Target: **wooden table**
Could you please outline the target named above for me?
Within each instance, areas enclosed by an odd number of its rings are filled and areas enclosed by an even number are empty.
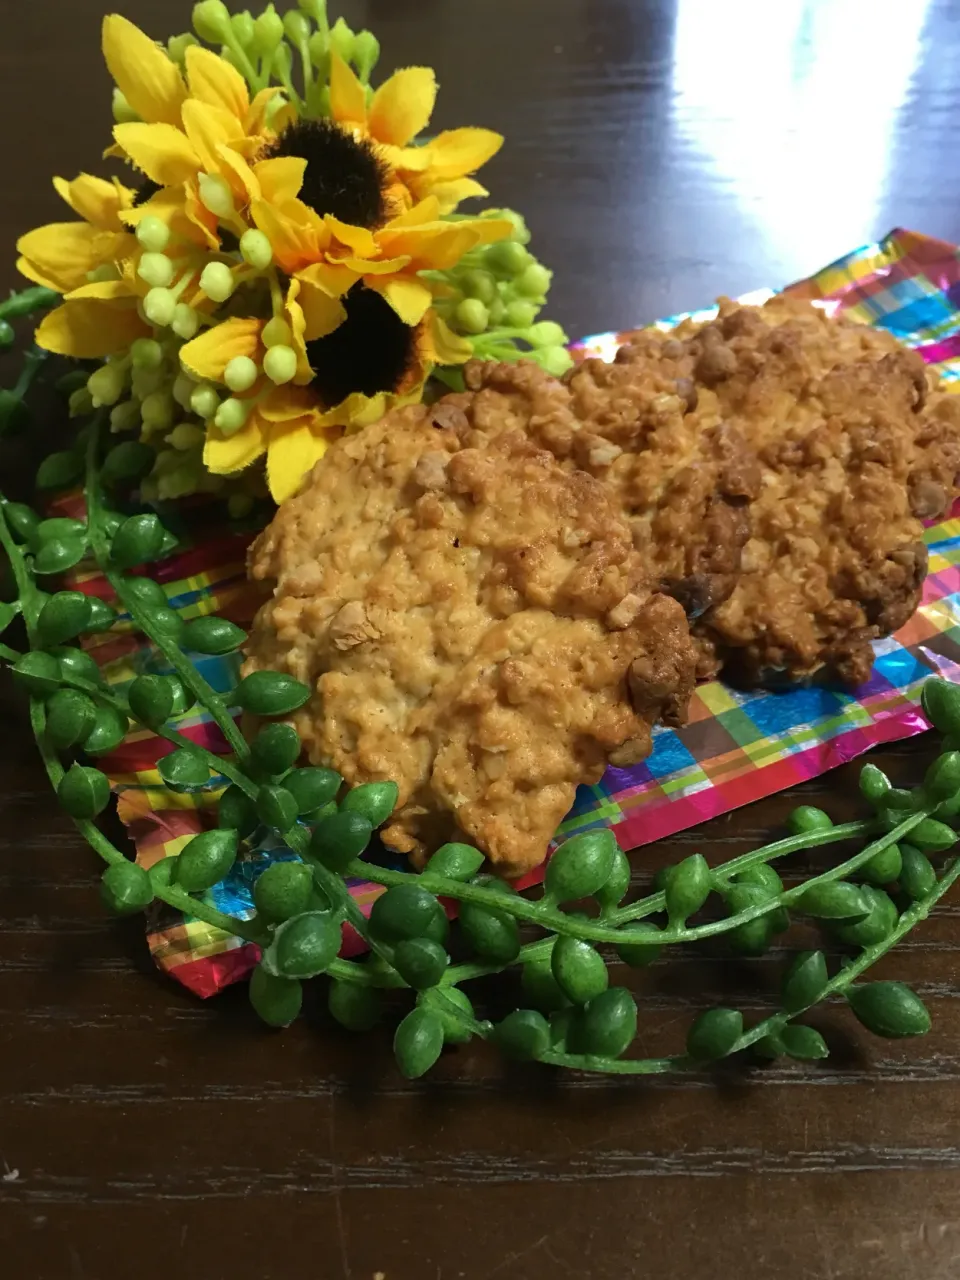
[[[151,1280],[181,1275],[212,1280],[372,1280],[525,1280],[552,1275],[602,1280],[750,1276],[802,1280],[934,1280],[960,1275],[960,1036],[956,906],[944,908],[884,968],[916,984],[934,1012],[934,1033],[903,1048],[868,1039],[839,1008],[817,1019],[836,1051],[822,1070],[782,1065],[744,1075],[618,1083],[503,1069],[482,1047],[446,1057],[428,1083],[405,1085],[391,1066],[387,1034],[352,1040],[312,1017],[281,1037],[259,1029],[240,990],[203,1005],[152,971],[138,921],[108,922],[97,905],[95,861],[56,809],[28,741],[22,706],[4,690],[0,840],[0,1215],[0,1272],[11,1280]],[[385,66],[432,63],[442,80],[438,124],[482,123],[505,131],[509,143],[487,172],[496,199],[526,212],[540,256],[558,271],[550,313],[575,334],[628,325],[763,285],[781,285],[897,224],[960,240],[960,93],[955,78],[960,32],[951,0],[909,0],[883,7],[847,0],[375,0],[345,5],[348,20],[374,25],[386,50]],[[96,0],[3,2],[0,115],[5,122],[0,240],[9,247],[2,284],[13,283],[14,236],[62,214],[48,177],[97,166],[109,123]],[[842,815],[856,811],[854,767],[774,798],[634,856],[638,875],[694,850],[723,857],[763,840],[800,796]],[[754,979],[759,1000],[771,973],[763,962],[719,974],[694,958],[639,980],[645,1042],[670,1041],[728,977]],[[187,27],[187,0],[127,0],[125,12],[157,37]],[[929,749],[923,741],[877,755],[896,776],[917,778]]]

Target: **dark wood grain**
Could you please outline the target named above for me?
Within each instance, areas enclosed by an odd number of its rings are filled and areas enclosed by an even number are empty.
[[[395,1280],[775,1276],[788,1280],[943,1280],[960,1275],[960,903],[942,910],[883,967],[917,985],[935,1014],[932,1035],[905,1047],[867,1040],[839,1008],[815,1019],[836,1051],[823,1068],[773,1067],[748,1074],[618,1083],[503,1069],[481,1046],[446,1057],[428,1084],[404,1085],[391,1067],[386,1033],[352,1041],[317,1012],[282,1037],[259,1029],[238,990],[204,1005],[152,971],[138,922],[107,922],[96,900],[94,859],[57,812],[28,744],[21,708],[4,689],[0,801],[0,1173],[0,1273],[12,1280],[158,1280],[172,1276],[245,1280]],[[951,0],[873,6],[848,0],[678,0],[374,0],[344,6],[347,18],[376,27],[390,65],[430,62],[442,78],[437,124],[482,123],[504,130],[509,142],[488,172],[496,198],[526,211],[542,258],[557,269],[553,314],[575,334],[634,324],[728,293],[784,283],[897,224],[960,240],[960,20]],[[97,54],[100,5],[92,0],[0,0],[0,117],[5,121],[0,283],[13,283],[13,238],[61,214],[48,178],[97,166],[107,127],[107,79]],[[645,1046],[676,1046],[693,1011],[731,986],[750,984],[761,1007],[777,958],[730,968],[690,957],[637,983]],[[855,770],[848,766],[793,793],[772,798],[635,855],[636,875],[697,848],[716,860],[765,839],[800,796],[840,815],[855,811]],[[186,0],[129,0],[124,11],[156,36],[186,28]],[[896,777],[917,778],[929,752],[923,740],[877,753]]]

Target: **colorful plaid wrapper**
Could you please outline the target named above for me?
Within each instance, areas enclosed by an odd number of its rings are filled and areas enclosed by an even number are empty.
[[[630,768],[610,768],[598,785],[580,787],[574,806],[558,833],[564,837],[591,827],[611,825],[624,849],[636,848],[836,767],[879,743],[910,736],[928,728],[918,709],[919,683],[932,670],[960,680],[960,510],[926,531],[931,567],[918,613],[894,636],[876,643],[875,667],[868,684],[851,691],[801,687],[787,692],[739,693],[716,681],[699,687],[692,699],[689,724],[680,731],[656,730],[652,756]],[[950,382],[960,379],[960,254],[955,246],[899,229],[879,243],[860,248],[786,291],[887,329],[916,350]],[[175,794],[163,786],[155,765],[171,744],[137,728],[111,757],[100,762],[117,792],[119,809],[144,867],[179,851],[194,834],[212,824],[223,778],[191,794]],[[214,612],[247,626],[256,605],[245,578],[244,559],[251,532],[225,534],[200,526],[186,550],[154,570],[172,604],[186,619]],[[166,908],[150,920],[147,937],[156,964],[198,995],[208,996],[246,975],[258,959],[257,947]],[[111,683],[121,688],[144,672],[167,672],[161,657],[128,624],[96,639],[91,651]],[[251,885],[271,861],[296,856],[266,835],[210,895],[216,907],[242,917],[253,914]],[[176,718],[177,729],[219,755],[227,750],[222,736],[207,714],[194,708]],[[215,690],[226,691],[235,680],[237,659],[195,656],[196,665]],[[610,332],[576,343],[575,353],[613,358],[622,336]],[[72,586],[109,599],[112,593],[101,577],[78,575]],[[353,881],[349,889],[366,911],[381,889],[370,882]],[[360,940],[351,932],[344,953],[360,950]],[[167,523],[190,512],[162,512]],[[743,300],[763,301],[769,291]],[[60,505],[68,513],[75,498]]]

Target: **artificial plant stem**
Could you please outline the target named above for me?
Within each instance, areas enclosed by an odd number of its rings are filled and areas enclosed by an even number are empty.
[[[356,861],[348,869],[348,874],[367,877],[375,882],[388,885],[417,883],[435,894],[491,908],[559,934],[564,934],[595,943],[619,944],[625,941],[624,931],[596,921],[571,915],[547,906],[543,902],[494,892],[484,887],[422,873],[418,875],[381,868],[367,868],[367,864]],[[741,912],[700,926],[667,928],[656,935],[657,946],[693,942],[723,933],[784,906],[792,906],[809,887],[835,880],[857,869],[874,856],[899,840],[928,815],[926,810],[919,810],[855,855],[795,889],[787,890]]]
[[[136,599],[128,592],[124,578],[110,565],[109,552],[100,522],[102,507],[97,472],[97,454],[104,415],[100,414],[95,420],[87,447],[85,491],[88,529],[92,548],[99,567],[136,625],[159,650],[180,679],[214,720],[240,761],[245,762],[249,759],[249,747],[223,700],[170,640],[156,633],[147,614]]]

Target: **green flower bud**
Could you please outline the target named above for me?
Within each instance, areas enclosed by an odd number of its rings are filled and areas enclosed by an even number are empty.
[[[263,13],[254,22],[254,46],[257,52],[268,57],[277,49],[284,37],[284,23],[271,2]]]
[[[127,383],[126,369],[121,365],[112,363],[103,365],[92,373],[87,383],[87,388],[92,398],[94,406],[115,405],[123,394]]]
[[[226,435],[232,434],[244,427],[252,405],[252,401],[230,397],[222,402],[217,410],[214,421],[216,426]]]
[[[517,300],[508,304],[506,311],[506,323],[510,328],[527,329],[533,325],[539,308],[533,302]]]
[[[177,305],[177,299],[170,289],[161,287],[153,287],[143,300],[143,311],[149,322],[161,328],[168,327],[173,320]]]
[[[159,369],[163,365],[164,356],[163,349],[157,340],[146,338],[138,338],[131,344],[130,353],[132,362],[136,367],[151,370]]]
[[[229,40],[231,32],[231,20],[229,11],[223,0],[201,0],[194,7],[192,17],[193,27],[202,40],[215,44],[224,44]]]
[[[557,346],[563,346],[568,340],[566,334],[560,325],[550,321],[542,321],[530,327],[524,337],[531,345],[537,348],[547,348]]]
[[[138,276],[151,286],[161,288],[169,286],[173,280],[175,272],[174,264],[169,257],[162,253],[156,252],[144,252],[141,257],[137,270]]]
[[[246,356],[237,356],[230,360],[226,366],[224,373],[224,381],[231,391],[239,393],[249,390],[253,385],[259,375],[259,371],[254,361]]]
[[[190,407],[197,416],[204,420],[208,420],[214,417],[220,404],[220,398],[214,386],[209,383],[202,383],[194,388],[190,398]]]
[[[310,22],[304,14],[298,10],[290,10],[283,17],[283,28],[288,39],[297,46],[308,41],[312,30]]]
[[[286,320],[281,316],[275,316],[265,325],[262,335],[264,346],[268,349],[279,346],[289,346],[293,338],[292,331]]]
[[[235,286],[234,277],[229,267],[225,263],[214,262],[207,265],[201,274],[200,283],[201,288],[212,301],[219,302],[224,302],[233,294]]]
[[[266,270],[271,264],[273,260],[273,251],[269,239],[261,230],[249,230],[240,238],[240,252],[246,262],[258,270]]]
[[[468,298],[459,303],[454,314],[456,324],[464,333],[481,334],[487,329],[489,321],[489,312],[486,306],[476,298]]]
[[[248,49],[253,43],[255,38],[255,22],[249,11],[246,10],[232,16],[231,22],[234,38],[244,49]]]
[[[184,303],[176,303],[171,322],[174,333],[185,341],[188,341],[195,336],[199,328],[200,320],[199,315],[194,308]]]
[[[153,215],[146,215],[138,224],[136,230],[136,237],[143,249],[151,253],[161,254],[168,246],[171,234],[167,225],[159,218]]]
[[[330,31],[330,45],[346,63],[351,61],[353,57],[356,37],[343,18],[339,17]]]
[[[112,96],[112,112],[115,123],[119,124],[139,122],[140,118],[130,105],[125,96],[119,88],[114,88]]]
[[[368,84],[373,70],[380,57],[380,43],[370,30],[362,30],[354,37],[353,60],[357,68],[359,77],[362,83]]]
[[[439,1057],[444,1044],[444,1024],[433,1010],[418,1007],[411,1011],[398,1026],[394,1039],[394,1054],[401,1073],[406,1079],[415,1079],[426,1073]]]
[[[264,372],[271,381],[278,385],[282,385],[291,381],[297,373],[297,355],[293,348],[287,346],[279,345],[271,347],[267,352],[263,364]]]
[[[521,276],[533,260],[531,255],[521,244],[514,240],[507,240],[496,243],[489,247],[484,258],[485,265],[502,277],[511,278]]]
[[[165,390],[158,390],[147,396],[143,401],[141,407],[141,414],[144,427],[153,432],[167,431],[172,427],[175,421],[175,408],[172,396]]]
[[[319,78],[323,80],[328,77],[330,64],[330,47],[329,38],[326,32],[322,30],[314,33],[310,38],[308,47],[311,62],[320,74]]]
[[[552,272],[537,262],[532,262],[515,281],[515,288],[518,294],[526,298],[544,299],[549,290],[552,277]]]
[[[199,192],[201,202],[207,210],[219,218],[229,218],[235,213],[235,204],[232,191],[228,183],[222,176],[214,174],[201,174],[199,178]]]

